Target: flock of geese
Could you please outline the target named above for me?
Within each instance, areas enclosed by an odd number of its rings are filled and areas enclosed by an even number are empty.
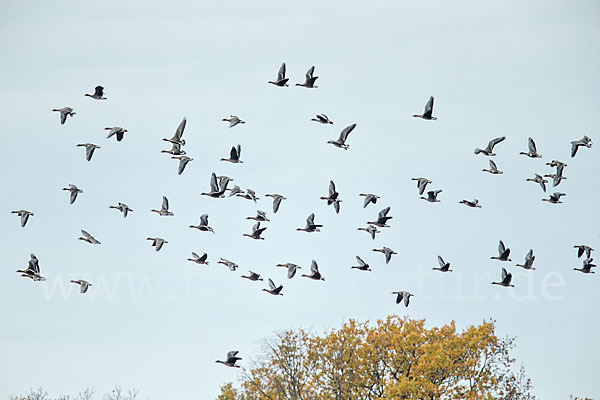
[[[209,182],[210,190],[200,195],[214,198],[239,197],[255,202],[260,199],[252,189],[243,190],[238,186],[228,187],[234,179],[212,173]],[[186,142],[183,138],[187,120],[183,118],[172,137],[161,139],[171,145],[170,149],[160,151],[179,161],[177,172],[181,176],[189,162],[193,161],[184,150]],[[567,164],[557,160],[553,160],[545,165],[556,169],[554,173],[538,174],[525,180],[537,183],[545,193],[549,182],[546,178],[551,178],[552,187],[556,187],[567,178],[563,175]],[[389,215],[391,207],[382,208],[373,221],[368,221],[366,226],[357,229],[368,233],[373,240],[388,224],[393,217]],[[242,235],[254,240],[264,240],[263,234],[267,228],[264,224],[270,221],[265,211],[257,210],[257,214],[246,218],[256,221],[250,232]],[[424,200],[431,203],[439,203],[442,189],[426,190],[432,181],[423,177],[415,177],[418,195]],[[37,281],[44,281],[37,257],[31,253],[27,268],[16,270],[21,276]],[[582,268],[573,268],[583,273],[593,273],[592,247],[585,245],[576,245],[578,258],[585,256]],[[333,179],[329,183],[328,194],[320,197],[339,214],[342,201]],[[349,136],[357,126],[354,122],[340,131],[339,138],[326,142],[342,150],[349,150]],[[507,138],[502,136],[490,140],[485,148],[474,148],[475,155],[494,157],[496,147]],[[228,157],[221,158],[221,161],[237,164],[242,163],[242,146],[238,144],[232,147]],[[315,222],[315,213],[307,216],[305,226],[295,230],[309,233],[319,232],[323,225]],[[416,114],[412,117],[431,121],[438,119],[433,115],[434,97],[430,97],[425,106],[423,114]],[[585,137],[571,142],[571,157],[575,157],[579,148],[592,148],[592,139]],[[209,216],[203,213],[197,225],[188,225],[192,229],[215,234],[215,230],[209,225]],[[305,81],[295,85],[307,88],[316,88],[315,83],[319,76],[313,75],[316,67],[312,66],[305,74]],[[285,62],[278,71],[277,80],[267,82],[279,87],[289,87]],[[498,246],[498,255],[490,258],[502,262],[511,262],[509,248],[500,240]],[[149,210],[164,218],[175,215],[169,209],[169,199],[163,195],[160,209]],[[300,276],[319,281],[326,280],[319,270],[317,261],[312,260],[309,273]],[[105,127],[108,132],[107,138],[115,137],[118,142],[122,141],[128,131],[122,127]],[[513,288],[511,273],[502,267],[500,280],[490,284]],[[532,158],[542,158],[532,137],[528,138],[528,149],[519,154]],[[413,294],[405,290],[393,292],[397,304],[403,303],[407,307]],[[86,160],[91,161],[95,151],[102,147],[92,143],[79,143],[77,147],[84,147]],[[73,183],[62,189],[69,192],[69,203],[73,204],[83,191]],[[264,195],[272,199],[272,210],[275,215],[286,197],[280,194],[272,193]],[[70,106],[51,110],[60,113],[60,123],[65,124],[68,117],[73,117],[76,113]],[[291,280],[302,266],[292,263],[283,263],[276,266],[287,270],[287,278]],[[276,285],[269,277],[268,288],[261,289],[271,295],[282,296],[283,284]],[[379,203],[380,196],[371,193],[359,193],[364,199],[362,208]],[[534,271],[534,254],[531,248],[522,263],[515,266]],[[237,357],[238,351],[230,351],[225,361],[215,361],[230,367],[240,367],[235,363],[242,358]],[[19,215],[21,227],[25,227],[34,212],[22,209],[10,212]],[[188,261],[202,265],[209,265],[207,252],[199,255],[193,251]],[[169,241],[159,237],[147,237],[156,252],[160,251]],[[134,210],[123,202],[108,207],[118,210],[125,218]],[[96,86],[93,94],[84,94],[95,100],[106,100],[103,86]],[[558,205],[566,193],[556,192],[541,200]],[[385,264],[389,263],[396,252],[388,247],[372,249],[385,255]],[[438,266],[431,269],[443,272],[451,272],[450,263],[438,256]],[[357,264],[349,268],[361,271],[371,271],[370,265],[356,255]],[[229,129],[247,123],[234,115],[221,120],[229,123]],[[78,239],[93,245],[102,244],[88,232],[81,230],[82,236]],[[496,175],[504,173],[490,157],[489,167],[481,171]],[[463,199],[458,203],[471,208],[482,208],[478,199]],[[317,114],[312,121],[331,126],[333,122],[326,114]],[[86,293],[92,284],[84,280],[70,280],[80,286],[80,293]],[[252,281],[263,281],[262,275],[250,270],[243,278]],[[236,263],[221,257],[218,262],[235,272],[238,267]]]

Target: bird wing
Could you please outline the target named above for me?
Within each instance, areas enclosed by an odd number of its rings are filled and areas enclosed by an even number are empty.
[[[194,252],[192,252],[192,256],[196,259],[197,259],[201,258]]]
[[[252,232],[253,234],[257,232],[257,231],[260,227],[260,222],[257,222],[252,228]]]
[[[424,111],[424,116],[426,116],[431,117],[433,110],[434,101],[434,97],[432,95],[426,104]]]
[[[404,299],[404,303],[405,307],[408,307],[410,299],[410,297],[409,293],[405,292],[403,294]]]
[[[271,290],[275,290],[276,287],[273,281],[271,281],[273,280],[269,278],[268,280],[269,286]]]
[[[290,279],[294,277],[296,273],[297,269],[298,268],[294,265],[290,265],[288,268],[287,278]]]
[[[335,192],[336,194],[335,183],[331,180],[330,180],[329,187],[329,194],[330,198]]]
[[[227,358],[229,362],[229,359],[234,358],[235,358],[235,356],[240,352],[238,351],[229,351],[227,354]]]
[[[442,257],[438,255],[438,265],[439,263],[440,267],[442,267],[446,264],[445,263]]]
[[[187,121],[185,117],[183,119],[176,130],[172,138],[172,140],[180,140],[184,132],[184,130],[186,126]]]
[[[91,160],[94,150],[95,150],[95,146],[86,146],[86,160],[89,161]]]
[[[276,213],[278,211],[280,204],[282,200],[282,198],[280,197],[275,197],[273,201],[273,212]]]
[[[164,210],[168,210],[169,209],[169,205],[168,200],[165,195],[162,199],[162,204],[161,208]]]
[[[318,266],[316,261],[314,260],[312,260],[311,267],[311,272],[314,274],[319,274]]]
[[[530,136],[528,139],[528,147],[530,152],[535,154],[536,152],[537,154],[536,145],[534,141]]]
[[[230,153],[230,159],[233,160],[238,160],[239,158],[237,152],[237,150],[235,146],[232,146]]]
[[[490,151],[492,151],[495,145],[505,140],[505,136],[501,136],[503,137],[498,137],[493,139],[488,143],[488,147]]]
[[[356,259],[360,266],[364,266],[367,264],[358,256],[356,256]]]
[[[66,110],[61,110],[60,112],[61,124],[64,124],[66,122],[67,116],[68,114]]]
[[[491,169],[494,170],[498,170],[497,166],[495,162],[493,160],[489,159],[489,164]]]
[[[213,172],[211,176],[210,184],[211,192],[218,192],[219,190],[219,188],[217,182],[216,174]]]
[[[238,160],[239,159],[241,158],[241,146],[239,143],[236,148]]]
[[[278,72],[278,81],[285,79],[286,69],[286,64],[284,63],[283,62]]]
[[[89,233],[84,230],[81,230],[82,235],[87,238],[90,239],[92,239],[92,237]]]
[[[313,76],[314,71],[315,67],[316,66],[311,66],[313,67],[309,68],[305,75],[306,81],[309,81]]]
[[[503,266],[502,271],[502,281],[504,281],[508,275],[508,272],[507,271]]]
[[[314,220],[315,216],[314,213],[311,213],[307,218],[306,223],[307,221],[307,225],[314,225]]]
[[[525,260],[528,260],[532,259],[533,255],[533,249],[530,249],[525,258],[527,259]]]
[[[70,204],[73,204],[75,202],[78,192],[76,191],[71,191],[70,196]]]
[[[348,135],[353,131],[356,126],[356,124],[353,124],[348,126],[341,131],[340,136],[338,140],[342,142],[343,144],[347,139]]]
[[[387,207],[383,209],[378,213],[378,218],[382,218],[386,217],[389,211],[390,211],[390,207]]]
[[[506,249],[504,244],[502,240],[499,241],[498,250],[499,254],[502,255],[505,251]]]
[[[204,215],[200,216],[200,225],[208,226],[208,215],[206,214],[202,214]]]
[[[339,214],[340,208],[340,202],[339,200],[335,200],[333,203],[334,208],[336,212],[336,214]]]
[[[97,96],[102,97],[103,95],[103,89],[105,89],[101,86],[96,86],[94,95]]]

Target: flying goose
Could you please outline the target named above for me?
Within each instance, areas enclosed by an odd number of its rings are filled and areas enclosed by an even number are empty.
[[[200,256],[194,252],[192,252],[192,258],[188,258],[187,261],[190,261],[195,263],[204,265],[208,265],[209,263],[207,260],[208,255],[205,253],[204,252],[202,256]]]
[[[240,160],[241,154],[241,145],[238,144],[236,148],[236,146],[232,146],[230,153],[230,157],[228,158],[221,158],[221,161],[225,161],[233,163],[242,163],[244,162]]]
[[[486,156],[493,156],[497,155],[493,152],[494,147],[501,142],[505,140],[505,136],[501,136],[503,137],[498,137],[493,139],[489,141],[487,147],[484,149],[476,148],[474,151],[475,154],[480,154],[480,153]]]
[[[258,274],[252,271],[249,271],[249,275],[248,276],[242,275],[241,278],[244,278],[253,281],[263,281],[263,279],[260,274]]]
[[[26,277],[31,279],[34,281],[44,281],[47,279],[40,275],[39,261],[35,255],[32,252],[30,255],[30,259],[28,262],[28,267],[24,270],[17,270],[16,272],[21,274],[22,277]]]
[[[239,266],[235,263],[226,259],[222,258],[219,258],[221,259],[217,262],[220,264],[222,264],[228,267],[231,271],[235,271],[238,267]]]
[[[489,159],[489,164],[490,168],[488,169],[482,169],[482,171],[491,173],[492,174],[503,174],[503,171],[500,171],[497,167],[496,163],[491,159]]]
[[[269,288],[270,289],[263,289],[261,290],[269,293],[273,295],[279,295],[283,296],[283,294],[281,292],[282,288],[283,290],[283,285],[275,286],[274,282],[269,278],[268,280]]]
[[[450,268],[450,263],[445,262],[442,257],[438,255],[438,261],[439,267],[435,267],[431,268],[434,270],[438,270],[442,272],[452,272],[452,270]]]
[[[535,257],[533,254],[533,249],[530,249],[528,253],[526,254],[524,264],[516,264],[516,266],[522,267],[522,268],[530,270],[535,270],[534,266],[533,268],[533,263],[535,259]]]
[[[545,174],[544,177],[548,177],[553,179],[552,184],[553,187],[559,186],[558,185],[562,182],[560,181],[565,180],[568,178],[564,176],[562,176],[562,170],[560,174]]]
[[[155,251],[157,252],[161,250],[161,249],[165,243],[167,243],[169,242],[161,238],[147,238],[147,240],[153,241],[152,242],[151,246],[155,247]]]
[[[162,196],[162,203],[161,208],[160,210],[152,209],[151,212],[155,212],[159,214],[161,216],[171,216],[175,215],[173,213],[169,211],[169,204],[168,200],[166,196]]]
[[[514,287],[514,285],[510,283],[512,279],[512,274],[507,272],[506,268],[502,268],[502,280],[498,282],[491,282],[491,284],[500,285],[500,286],[509,287]]]
[[[443,191],[441,190],[435,190],[433,191],[428,191],[427,193],[428,197],[425,197],[421,196],[420,198],[425,200],[429,202],[436,203],[434,202],[439,202],[441,201],[437,199],[437,195]]]
[[[534,177],[535,178],[527,178],[526,181],[529,181],[537,183],[540,185],[544,192],[546,192],[546,183],[549,182],[540,175],[536,173]]]
[[[413,180],[417,181],[417,186],[419,193],[419,195],[422,195],[424,192],[428,184],[432,183],[432,181],[426,178],[420,177],[416,177],[418,178],[411,178],[411,180]]]
[[[312,259],[311,268],[311,275],[303,274],[300,276],[305,277],[315,280],[320,280],[325,281],[325,279],[321,274],[318,269],[318,266],[316,261]]]
[[[365,208],[370,204],[376,204],[380,196],[374,194],[368,193],[360,193],[359,196],[361,196],[365,197],[363,205],[363,208]]]
[[[349,135],[354,129],[356,126],[356,124],[351,124],[342,130],[337,140],[329,140],[327,143],[343,149],[346,150],[350,147],[346,143],[346,141]]]
[[[421,118],[427,120],[437,120],[437,117],[433,117],[432,115],[434,103],[434,98],[432,95],[426,104],[424,109],[424,113],[421,115],[413,115],[413,117],[416,117]]]
[[[124,219],[129,214],[127,213],[135,211],[130,208],[130,207],[123,203],[120,202],[119,201],[117,206],[110,205],[109,208],[116,209],[123,213]]]
[[[243,236],[246,236],[256,240],[264,240],[264,238],[260,236],[267,228],[268,227],[260,227],[260,222],[258,222],[252,227],[252,231],[251,234],[243,234]]]
[[[275,81],[269,81],[267,82],[275,85],[281,87],[285,86],[285,87],[289,86],[287,82],[290,79],[285,77],[286,71],[286,64],[284,63],[283,62],[278,72],[277,80]]]
[[[162,150],[159,152],[164,153],[171,154],[172,156],[176,156],[185,155],[187,151],[182,150],[182,145],[179,143],[172,143],[171,148],[172,149],[166,150]]]
[[[389,212],[391,208],[389,206],[379,211],[377,220],[373,221],[367,221],[367,224],[374,225],[380,227],[389,227],[389,225],[387,225],[387,221],[393,218],[393,217],[387,215]]]
[[[305,82],[303,83],[296,83],[295,86],[300,86],[308,88],[317,88],[318,86],[313,85],[318,77],[314,76],[313,77],[315,66],[313,66],[306,72],[305,77]]]
[[[339,214],[340,207],[339,203],[343,201],[337,197],[339,197],[339,193],[336,191],[335,184],[332,180],[330,180],[329,187],[329,195],[326,197],[320,197],[321,200],[325,200],[327,201],[327,205],[329,205],[333,204],[336,214]]]
[[[550,162],[545,164],[551,167],[557,167],[561,166],[562,167],[561,169],[567,166],[567,164],[562,162],[558,160],[553,160]]]
[[[34,216],[34,213],[26,210],[20,209],[22,210],[15,210],[10,212],[20,217],[20,223],[21,227],[25,227],[26,224],[30,216]]]
[[[597,266],[591,262],[593,262],[593,258],[588,258],[583,261],[583,265],[582,268],[573,268],[574,270],[579,271],[583,273],[595,273],[595,272],[591,270],[594,266],[595,267]]]
[[[69,201],[72,205],[75,201],[79,193],[83,193],[83,190],[79,189],[76,185],[72,184],[69,184],[68,187],[64,188],[61,189],[64,190],[70,191],[70,197]]]
[[[247,188],[245,194],[244,192],[240,193],[237,194],[236,197],[241,197],[248,200],[253,200],[255,204],[259,198],[257,197],[255,191],[252,190]]]
[[[185,168],[189,162],[195,160],[185,155],[176,155],[171,157],[173,159],[177,159],[179,160],[178,171],[178,175],[181,175],[184,171]]]
[[[268,222],[270,221],[267,217],[265,212],[260,210],[258,210],[256,211],[257,215],[256,216],[246,217],[246,219],[250,219],[252,220],[264,222]]]
[[[102,244],[94,238],[94,237],[84,230],[81,230],[81,232],[82,236],[78,238],[78,239],[86,242],[92,244]]]
[[[227,189],[227,185],[232,179],[228,177],[224,177],[221,181],[217,182],[217,178],[214,172],[211,174],[210,187],[210,192],[206,193],[200,193],[203,195],[209,196],[215,198],[224,198],[224,193]]]
[[[474,199],[473,201],[466,200],[462,200],[458,203],[461,204],[463,204],[469,207],[474,208],[481,208],[481,206],[478,199]]]
[[[223,118],[222,121],[230,122],[229,123],[229,128],[231,128],[239,124],[244,124],[247,122],[242,120],[241,119],[234,115],[230,115],[230,118]]]
[[[589,137],[585,136],[582,139],[574,141],[571,141],[571,157],[575,156],[579,147],[584,146],[588,148],[591,148],[593,143],[592,144],[592,140]]]
[[[287,268],[287,277],[288,279],[292,279],[295,275],[297,271],[297,269],[301,269],[302,268],[298,265],[291,263],[286,263],[284,264],[277,264],[277,267],[280,267]]]
[[[94,94],[86,94],[83,96],[87,96],[97,100],[105,100],[104,94],[103,92],[104,88],[101,86],[96,86],[95,89]]]
[[[500,240],[498,246],[498,256],[494,256],[490,258],[493,259],[501,261],[512,261],[509,257],[510,253],[510,249],[505,247],[505,246],[502,240]]]
[[[241,368],[239,367],[241,366],[236,365],[237,360],[241,360],[243,359],[235,356],[240,352],[238,351],[231,351],[227,353],[227,357],[225,361],[217,360],[216,359],[216,363],[220,363],[229,367]]]
[[[323,225],[317,224],[314,223],[314,219],[315,217],[314,213],[312,213],[307,217],[306,222],[306,226],[303,228],[299,228],[295,229],[298,231],[313,232],[320,232],[320,227],[323,227]]]
[[[357,228],[357,230],[365,231],[365,232],[369,233],[373,240],[375,239],[376,234],[382,232],[378,230],[377,229],[374,225],[370,225],[366,228],[362,227]]]
[[[109,131],[107,138],[113,137],[111,136],[116,135],[116,137],[117,141],[121,141],[123,139],[125,131],[126,132],[128,132],[128,130],[121,127],[115,126],[117,127],[105,127],[104,129]]]
[[[372,251],[379,252],[383,253],[385,256],[386,264],[390,264],[389,263],[391,259],[392,255],[399,254],[387,247],[384,247],[380,249],[372,249]]]
[[[62,107],[64,108],[56,109],[52,109],[52,111],[56,112],[60,112],[60,117],[61,125],[62,125],[66,122],[67,116],[71,116],[72,117],[76,114],[71,107]]]
[[[100,146],[90,143],[83,143],[75,145],[78,147],[85,147],[86,151],[86,159],[87,161],[91,161],[91,159],[95,150],[101,148]]]
[[[407,291],[396,291],[391,293],[397,295],[396,300],[396,304],[400,304],[403,300],[404,302],[405,307],[408,307],[410,299],[410,296],[415,296]]]
[[[530,136],[528,139],[528,152],[520,152],[520,155],[525,155],[531,158],[542,158],[542,155],[541,155],[537,152],[536,145],[534,141]]]
[[[366,263],[358,256],[356,256],[356,259],[359,264],[358,266],[351,266],[351,269],[356,269],[364,271],[371,271],[370,266]]]
[[[549,198],[545,198],[541,200],[544,201],[548,202],[552,204],[558,204],[563,202],[559,200],[561,197],[567,195],[564,193],[554,192],[553,194],[549,195]]]
[[[587,245],[574,245],[573,247],[578,249],[578,258],[582,258],[580,257],[585,253],[587,258],[590,258],[591,256],[591,252],[595,250],[594,249]]]
[[[182,146],[184,146],[186,142],[185,141],[182,137],[186,126],[187,121],[185,117],[183,117],[183,119],[178,126],[174,134],[171,138],[164,138],[161,140]]]
[[[286,199],[287,198],[279,194],[267,194],[264,196],[273,198],[273,213],[277,213],[281,203],[281,201]]]
[[[333,124],[333,120],[332,122],[325,114],[318,114],[317,113],[316,118],[312,118],[311,121],[320,122],[318,123],[325,124]]]
[[[74,283],[80,285],[80,293],[86,293],[90,285],[91,287],[92,285],[92,284],[84,280],[72,280],[69,282]]]
[[[232,189],[228,189],[226,190],[230,191],[229,197],[231,197],[241,193],[242,195],[244,192],[239,186],[235,185],[234,186]]]
[[[212,227],[208,226],[208,214],[204,214],[200,216],[200,221],[198,225],[191,225],[188,227],[193,228],[194,228],[204,232],[210,231],[209,232],[215,233]]]

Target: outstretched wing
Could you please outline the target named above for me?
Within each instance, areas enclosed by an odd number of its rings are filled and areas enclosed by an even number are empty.
[[[434,102],[434,98],[432,95],[426,104],[424,112],[424,116],[430,118],[432,115]]]
[[[273,281],[271,281],[273,280],[269,278],[268,280],[269,286],[271,290],[275,290],[276,287]]]
[[[445,263],[442,257],[440,256],[438,256],[438,265],[439,263],[440,267],[444,267]]]
[[[216,174],[213,172],[211,176],[210,184],[211,192],[216,193],[214,192],[219,192],[219,188],[217,182]]]
[[[311,267],[311,272],[314,274],[319,274],[318,266],[316,261],[314,260],[312,260]]]
[[[314,225],[314,220],[315,216],[314,213],[311,213],[307,218],[307,225]]]
[[[329,188],[329,196],[331,196],[336,192],[335,187],[335,183],[331,180],[330,179]]]
[[[204,215],[200,216],[200,225],[207,226],[208,226],[208,215],[206,214],[202,214]]]
[[[97,96],[102,97],[103,95],[103,89],[105,89],[101,86],[96,86],[94,95]]]
[[[356,256],[356,259],[360,266],[364,266],[367,264],[358,256]]]
[[[348,126],[341,131],[339,139],[341,142],[345,142],[347,139],[349,135],[354,129],[356,126],[356,124],[353,124]]]
[[[504,244],[502,240],[499,241],[498,250],[499,254],[502,255],[505,251],[506,249]]]
[[[494,146],[505,140],[505,136],[501,136],[503,137],[498,137],[491,140],[488,144],[489,149],[490,151],[493,150]]]
[[[528,147],[530,152],[533,153],[537,153],[536,146],[535,142],[534,141],[530,136],[528,139]]]
[[[278,72],[278,81],[285,79],[286,69],[286,64],[284,63],[283,62]]]
[[[313,76],[314,71],[315,67],[316,66],[313,66],[306,72],[305,77],[308,82]]]

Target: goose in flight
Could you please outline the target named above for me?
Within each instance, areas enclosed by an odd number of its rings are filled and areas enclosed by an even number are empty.
[[[231,189],[226,189],[231,192],[230,193],[228,197],[236,196],[238,194],[242,194],[245,192],[237,185],[233,185],[235,186]]]
[[[356,269],[364,271],[371,271],[370,266],[366,263],[358,256],[356,256],[356,259],[359,264],[358,266],[351,266],[351,269]]]
[[[437,117],[432,116],[433,109],[434,103],[434,98],[432,95],[426,104],[424,109],[424,113],[421,115],[413,115],[413,117],[416,117],[421,118],[427,120],[437,120]]]
[[[317,113],[316,118],[312,118],[311,121],[320,122],[318,123],[325,124],[333,124],[333,120],[332,122],[325,114],[318,114]]]
[[[287,198],[279,194],[267,194],[264,196],[273,198],[273,213],[277,213],[281,203],[281,201],[286,199]]]
[[[164,239],[160,238],[147,238],[147,240],[153,241],[152,242],[151,246],[154,247],[156,252],[160,251],[164,244],[169,242]]]
[[[162,203],[161,208],[160,210],[152,209],[151,212],[153,212],[157,213],[161,216],[171,216],[175,215],[173,213],[169,211],[169,204],[168,200],[166,196],[162,196]]]
[[[222,264],[228,267],[231,271],[235,271],[238,267],[239,266],[235,263],[226,259],[222,258],[221,257],[217,264]]]
[[[67,116],[73,117],[76,114],[71,107],[62,107],[64,108],[56,109],[52,109],[52,111],[56,112],[60,112],[60,116],[61,126],[62,124],[63,126],[67,119]]]
[[[376,234],[382,232],[378,230],[377,229],[374,225],[370,225],[366,228],[362,227],[357,228],[357,230],[365,231],[365,232],[369,233],[373,240],[375,239]]]
[[[107,138],[113,137],[111,136],[116,135],[116,137],[117,141],[121,141],[123,139],[125,131],[126,132],[128,132],[128,130],[121,127],[115,126],[117,127],[105,127],[104,129],[109,131]]]
[[[533,263],[535,259],[535,257],[533,254],[533,249],[530,249],[528,253],[526,254],[524,264],[516,264],[516,266],[518,266],[528,270],[535,270],[534,266],[533,268]]]
[[[325,279],[321,274],[319,271],[317,263],[315,260],[312,260],[311,267],[311,275],[303,274],[300,276],[305,277],[315,280],[320,280],[325,281]]]
[[[86,242],[92,244],[101,244],[99,241],[94,238],[94,237],[84,230],[81,230],[81,232],[82,236],[78,238],[78,239]]]
[[[250,219],[252,220],[264,222],[268,222],[270,221],[267,217],[265,212],[260,210],[258,210],[256,211],[257,215],[256,216],[246,217],[246,219]]]
[[[274,85],[282,87],[286,86],[285,87],[289,86],[287,82],[290,79],[285,77],[286,73],[286,64],[284,63],[283,62],[278,72],[277,80],[275,81],[268,81],[268,83],[274,84]]]
[[[260,222],[258,222],[252,227],[252,231],[251,234],[243,234],[243,236],[246,236],[256,240],[264,240],[264,238],[260,236],[267,228],[268,227],[262,227],[261,229]]]
[[[545,164],[551,167],[561,167],[561,170],[565,168],[563,167],[567,167],[567,164],[562,162],[558,160],[552,160],[552,161]]]
[[[21,274],[22,277],[26,277],[31,279],[34,281],[44,281],[47,279],[41,275],[39,266],[39,262],[36,256],[32,252],[30,255],[30,259],[28,262],[28,267],[24,270],[17,270],[16,272]]]
[[[396,291],[391,293],[397,295],[396,300],[396,304],[400,304],[403,300],[405,307],[408,307],[410,301],[410,297],[414,295],[407,291]]]
[[[283,288],[283,285],[276,286],[273,281],[270,278],[268,279],[269,289],[263,289],[261,290],[269,293],[273,295],[279,295],[283,296],[283,294],[281,292]]]
[[[493,174],[503,174],[503,171],[500,171],[497,166],[495,162],[491,159],[489,159],[489,169],[482,169],[482,171],[487,172]]]
[[[287,268],[287,277],[288,279],[292,279],[295,275],[297,271],[297,269],[301,269],[302,268],[298,265],[291,263],[286,263],[284,264],[277,264],[277,267],[280,267]]]
[[[231,128],[239,124],[244,124],[247,122],[242,120],[241,119],[234,115],[230,115],[230,118],[223,118],[222,121],[230,122],[229,123],[229,128]]]
[[[512,261],[509,257],[510,253],[510,249],[505,247],[505,246],[502,240],[500,240],[498,246],[498,256],[494,256],[490,258],[493,259],[501,261]]]
[[[20,223],[21,227],[25,227],[26,224],[30,216],[34,216],[34,213],[26,210],[20,209],[22,210],[15,210],[10,212],[20,217]]]
[[[201,256],[194,252],[192,252],[192,258],[188,258],[187,261],[190,261],[199,264],[204,265],[208,265],[209,263],[207,260],[208,255],[205,253]]]
[[[593,262],[593,258],[588,258],[583,261],[583,265],[582,268],[573,268],[574,270],[579,271],[583,273],[595,273],[595,272],[591,270],[594,266],[595,267],[597,266],[591,262]]]
[[[501,142],[505,140],[505,136],[501,136],[503,137],[498,137],[493,139],[489,141],[487,147],[484,149],[476,148],[474,151],[475,154],[480,154],[480,153],[486,156],[493,156],[497,155],[493,152],[494,147]]]
[[[383,253],[385,256],[386,265],[387,263],[388,265],[391,259],[392,255],[399,254],[387,247],[384,247],[380,249],[372,249],[372,251],[379,252]]]
[[[497,282],[491,282],[491,284],[499,285],[505,287],[514,287],[514,285],[510,283],[512,279],[512,274],[507,272],[506,268],[502,268],[502,273],[501,277],[502,277],[501,281]]]
[[[571,141],[571,157],[575,157],[575,156],[577,152],[578,148],[583,146],[589,148],[591,148],[593,143],[591,139],[589,137],[585,136],[582,139],[574,141]]]
[[[223,177],[223,179],[218,182],[214,171],[211,175],[210,186],[210,192],[200,194],[208,196],[215,198],[224,198],[224,193],[227,189],[227,186],[231,178],[227,177]]]
[[[86,153],[86,159],[87,161],[91,161],[91,159],[95,150],[101,148],[100,146],[90,143],[83,143],[75,145],[78,147],[85,147]]]
[[[307,217],[306,222],[306,226],[303,228],[299,228],[295,229],[298,231],[313,232],[320,232],[320,227],[323,227],[323,225],[317,224],[314,223],[314,219],[315,217],[314,213],[312,213]]]
[[[245,276],[246,275],[242,275],[241,278],[244,278],[253,281],[263,281],[263,279],[260,274],[256,273],[252,271],[249,271],[249,275]]]
[[[76,185],[70,184],[66,188],[62,188],[62,190],[66,190],[70,192],[70,196],[69,200],[70,204],[73,204],[75,201],[79,193],[83,193],[83,190],[79,189]]]
[[[561,170],[561,174],[545,174],[544,177],[552,178],[552,186],[554,187],[558,186],[561,182],[562,180],[566,180],[568,178],[564,176],[563,176]]]
[[[365,208],[370,204],[376,204],[380,196],[374,194],[368,193],[360,193],[359,196],[361,196],[365,197],[363,205],[363,208]]]
[[[320,197],[321,200],[325,200],[327,201],[327,205],[329,205],[333,204],[336,214],[339,214],[340,206],[340,202],[342,202],[343,201],[337,197],[339,197],[339,193],[337,192],[335,187],[335,183],[331,180],[329,184],[329,195],[326,197]]]
[[[172,143],[171,148],[172,149],[166,150],[162,150],[159,152],[164,153],[171,154],[172,156],[176,156],[185,155],[187,151],[182,150],[181,146],[183,146],[179,143]]]
[[[120,202],[119,201],[117,206],[112,205],[108,208],[116,209],[123,213],[124,218],[127,217],[127,216],[129,212],[131,212],[135,211],[125,204]]]
[[[474,199],[473,201],[466,200],[462,200],[458,203],[461,204],[463,204],[469,207],[474,208],[481,208],[481,206],[478,199]]]
[[[225,161],[233,163],[242,163],[244,162],[240,160],[241,154],[241,145],[238,144],[236,148],[236,146],[232,146],[230,153],[230,157],[228,158],[221,158],[221,161]]]
[[[419,193],[419,195],[423,195],[423,194],[425,191],[427,185],[431,183],[432,183],[432,181],[426,178],[420,177],[416,177],[418,178],[411,178],[411,180],[417,181],[417,186]]]
[[[171,157],[173,159],[177,159],[179,160],[178,171],[178,175],[181,175],[184,171],[185,168],[189,162],[195,160],[185,155],[176,155]]]
[[[590,258],[591,256],[591,252],[595,250],[594,249],[587,245],[574,245],[573,247],[578,249],[578,258],[581,258],[584,253],[585,253],[587,258]]]
[[[534,177],[535,178],[527,178],[526,181],[529,181],[537,183],[540,185],[544,192],[546,192],[546,183],[549,182],[540,175],[536,173]]]
[[[542,158],[542,155],[541,155],[537,152],[536,145],[534,141],[530,136],[528,139],[528,152],[520,152],[520,155],[525,155],[531,158]]]
[[[236,197],[241,197],[245,199],[254,201],[255,204],[259,198],[257,197],[255,191],[252,190],[247,188],[245,194],[244,192],[240,193],[237,194]]]
[[[313,66],[306,72],[305,77],[305,82],[303,83],[296,83],[295,86],[300,86],[308,88],[317,88],[318,86],[313,85],[318,78],[317,76],[313,76],[314,72],[315,66]]]
[[[216,359],[216,363],[220,363],[229,367],[241,368],[239,367],[241,366],[236,365],[237,360],[242,360],[242,358],[235,356],[240,352],[238,351],[231,351],[227,353],[227,357],[225,361],[217,360]]]
[[[388,214],[391,208],[388,206],[380,211],[378,214],[377,220],[373,221],[367,221],[367,224],[374,225],[380,227],[389,227],[389,225],[387,225],[387,221],[393,218],[392,216],[388,216],[387,214]]]
[[[92,284],[84,280],[72,280],[69,282],[74,283],[80,285],[80,293],[86,293],[89,287],[93,285]]]
[[[350,147],[346,143],[346,141],[349,135],[354,129],[356,126],[356,124],[351,124],[342,130],[337,140],[329,140],[327,143],[343,149],[346,150]]]
[[[435,190],[433,191],[428,191],[427,193],[428,197],[425,197],[421,196],[420,198],[425,200],[429,202],[436,203],[434,202],[439,202],[441,201],[437,199],[438,194],[442,192],[442,190]]]
[[[542,201],[544,201],[548,202],[552,204],[558,204],[563,202],[559,199],[563,196],[567,196],[565,195],[567,194],[563,193],[556,192],[548,196],[550,197],[546,199],[547,198],[542,199]]]
[[[104,95],[104,88],[101,86],[96,86],[95,89],[94,94],[86,94],[83,96],[87,96],[97,100],[104,100],[107,98],[103,97]]]
[[[449,262],[445,262],[442,257],[438,255],[438,261],[439,267],[435,267],[431,268],[434,270],[438,270],[442,272],[452,272],[452,270],[450,268],[450,264]]]
[[[213,229],[213,228],[208,225],[208,214],[204,214],[200,216],[200,221],[198,225],[191,225],[188,227],[193,228],[194,228],[204,232],[210,231],[209,232],[215,233]]]
[[[174,134],[171,138],[164,138],[161,140],[182,146],[184,146],[186,142],[185,141],[182,137],[186,126],[187,120],[184,116],[182,121],[181,121]]]

